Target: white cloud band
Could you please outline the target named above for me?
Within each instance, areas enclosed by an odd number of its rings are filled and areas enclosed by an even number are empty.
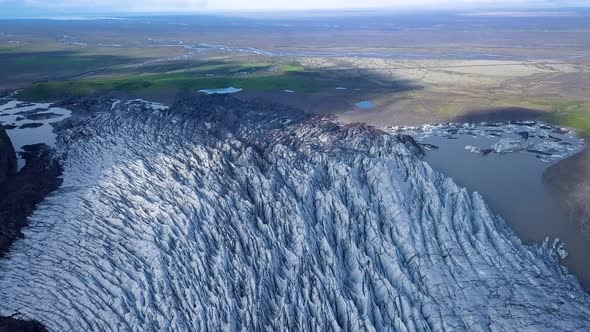
[[[139,1],[121,0],[53,0],[49,1],[45,0],[24,0],[25,5],[33,7],[63,10],[105,11],[149,12],[170,11],[195,11],[204,9],[207,5],[207,0],[143,0]]]

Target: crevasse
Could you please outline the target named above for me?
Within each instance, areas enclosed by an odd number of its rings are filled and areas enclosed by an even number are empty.
[[[0,264],[0,315],[16,314],[41,321],[52,331],[91,331],[302,330],[434,331],[443,330],[520,331],[533,330],[582,330],[590,326],[590,298],[558,262],[554,252],[545,246],[531,247],[523,245],[501,218],[491,212],[479,195],[467,192],[420,160],[421,149],[408,136],[394,136],[361,125],[339,126],[330,120],[273,105],[243,103],[227,95],[186,98],[169,109],[153,109],[138,101],[82,100],[70,106],[74,115],[56,129],[65,169],[63,186],[43,202],[32,217],[24,238]]]

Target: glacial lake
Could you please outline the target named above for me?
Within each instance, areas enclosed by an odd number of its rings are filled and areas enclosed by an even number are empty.
[[[545,130],[538,127],[519,126],[504,132],[502,127],[480,127],[462,134],[443,130],[433,134],[422,134],[414,135],[418,142],[426,145],[427,151],[423,160],[435,169],[452,178],[458,185],[479,193],[484,199],[493,212],[499,215],[506,221],[525,244],[541,244],[548,236],[550,245],[556,237],[564,242],[568,257],[560,261],[570,272],[578,277],[585,288],[590,288],[590,264],[588,264],[588,252],[590,252],[590,243],[581,233],[577,224],[569,218],[543,182],[543,173],[550,165],[578,151],[584,143],[571,134],[561,133],[556,129]],[[503,140],[518,142],[536,141],[516,151],[496,153],[485,148],[494,147],[500,151],[504,148],[499,142]],[[526,140],[517,134],[525,132],[531,137]],[[538,129],[545,132],[539,136]]]

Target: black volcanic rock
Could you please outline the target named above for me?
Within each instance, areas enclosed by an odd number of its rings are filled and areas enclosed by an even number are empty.
[[[32,110],[16,112],[15,114],[17,115],[21,115],[27,117],[31,115],[36,114],[42,112],[48,111],[48,109],[46,108],[36,108]]]
[[[34,103],[24,102],[20,102],[22,103],[18,103],[15,108],[19,108],[30,107],[35,105]]]
[[[21,172],[17,173],[17,163],[15,150],[4,128],[0,127],[0,258],[4,255],[9,247],[20,234],[20,230],[26,223],[27,217],[35,207],[49,192],[54,190],[61,180],[57,177],[62,173],[59,165],[52,159],[50,150],[44,145],[25,147],[25,157],[27,164]],[[0,317],[0,332],[43,332],[48,330],[39,322],[19,320],[12,317]]]
[[[9,96],[12,92],[11,90],[0,90],[0,98],[5,98]]]
[[[4,128],[0,127],[0,183],[2,183],[7,179],[16,173],[17,168],[17,164],[15,151],[11,141]]]
[[[26,119],[36,121],[42,120],[46,120],[60,117],[62,116],[61,114],[51,113],[36,113],[38,114],[34,114],[26,116]]]
[[[20,320],[10,317],[0,317],[0,332],[43,332],[47,331],[45,327],[40,323],[35,321],[26,321]]]
[[[20,129],[33,128],[37,128],[43,126],[43,123],[27,123],[22,125],[18,128]]]

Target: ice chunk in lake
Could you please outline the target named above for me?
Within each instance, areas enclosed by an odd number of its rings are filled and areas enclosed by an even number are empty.
[[[389,132],[404,133],[413,135],[420,141],[430,137],[440,137],[458,139],[467,142],[465,149],[474,153],[484,155],[492,153],[506,154],[519,152],[536,154],[541,161],[550,162],[565,158],[574,154],[582,149],[584,141],[576,137],[574,133],[563,129],[540,122],[525,121],[504,123],[481,123],[477,124],[465,123],[456,123],[433,125],[427,125],[420,127],[394,127],[386,128]]]

